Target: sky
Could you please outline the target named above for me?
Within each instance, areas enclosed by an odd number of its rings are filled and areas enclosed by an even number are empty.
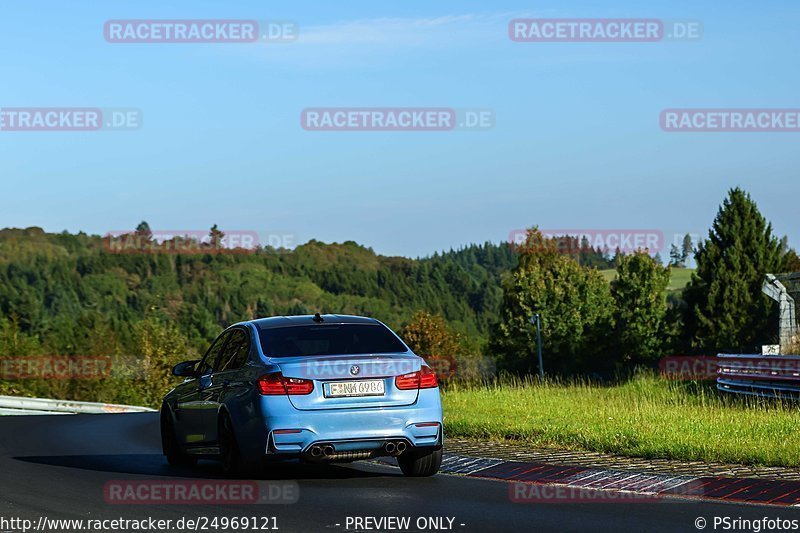
[[[100,234],[133,228],[144,219],[156,230],[199,230],[217,224],[224,230],[255,231],[262,235],[291,235],[295,245],[313,238],[331,243],[353,240],[384,254],[418,257],[476,242],[507,240],[511,231],[531,226],[592,230],[659,229],[669,245],[675,234],[705,234],[729,188],[740,185],[750,193],[779,235],[788,235],[790,244],[800,245],[798,161],[800,132],[668,132],[659,127],[659,113],[666,108],[799,108],[800,6],[797,2],[683,1],[488,2],[356,1],[75,1],[3,0],[0,15],[0,108],[60,107],[131,108],[142,114],[141,128],[128,131],[0,131],[0,227],[40,226],[47,230]],[[684,42],[513,42],[508,35],[508,21],[518,18],[651,18],[701,21],[703,38]],[[295,41],[267,43],[109,43],[102,34],[105,21],[131,19],[235,19],[291,21],[298,28]],[[435,108],[490,110],[493,127],[444,131],[307,131],[300,122],[304,108]]]

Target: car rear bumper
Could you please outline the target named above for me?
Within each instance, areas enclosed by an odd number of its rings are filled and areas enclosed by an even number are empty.
[[[262,452],[269,455],[307,455],[313,446],[319,444],[331,444],[338,455],[374,449],[377,455],[387,441],[404,441],[410,448],[442,445],[442,412],[438,389],[421,390],[417,402],[408,406],[376,408],[341,409],[301,411],[291,407],[286,398],[275,397],[263,399],[266,444]]]

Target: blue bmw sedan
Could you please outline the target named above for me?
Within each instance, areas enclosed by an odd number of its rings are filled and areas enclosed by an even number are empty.
[[[321,462],[346,462],[393,455],[406,476],[432,476],[439,470],[443,454],[442,411],[436,375],[420,356],[415,355],[396,334],[378,320],[363,317],[319,314],[311,316],[272,317],[234,324],[217,337],[201,360],[185,361],[175,366],[172,373],[186,379],[165,396],[161,410],[161,429],[163,452],[171,465],[192,465],[201,457],[219,457],[226,473],[247,473],[269,459],[299,459]]]

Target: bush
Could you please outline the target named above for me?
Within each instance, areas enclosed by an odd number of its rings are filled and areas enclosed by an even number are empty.
[[[413,315],[409,323],[400,331],[400,335],[414,352],[424,358],[436,372],[439,380],[445,382],[454,380],[465,381],[472,381],[480,379],[494,372],[490,365],[485,365],[483,359],[467,346],[465,337],[451,328],[442,316],[424,311],[420,311]]]

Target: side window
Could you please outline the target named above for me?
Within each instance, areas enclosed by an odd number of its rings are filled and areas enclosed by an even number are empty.
[[[230,339],[219,358],[214,368],[214,372],[221,372],[238,369],[246,363],[249,350],[249,337],[247,333],[239,328],[232,331]]]
[[[249,355],[250,349],[250,336],[249,332],[245,331],[238,331],[241,335],[241,341],[240,346],[236,353],[234,361],[234,368],[241,368],[247,363]]]
[[[200,375],[205,375],[209,373],[213,370],[215,361],[217,361],[227,338],[228,338],[231,332],[223,332],[214,342],[208,350],[197,368],[198,368]]]

